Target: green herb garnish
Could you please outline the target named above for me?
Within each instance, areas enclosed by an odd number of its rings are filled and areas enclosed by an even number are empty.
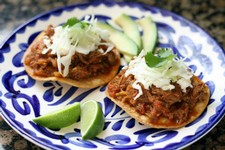
[[[157,52],[156,54],[151,53],[153,52],[148,52],[145,56],[145,60],[147,65],[151,68],[158,67],[160,67],[167,63],[167,62],[172,60],[172,59],[176,58],[177,55],[174,54],[173,51],[167,48],[160,48]]]
[[[82,21],[80,21],[80,20],[75,17],[68,19],[66,23],[61,26],[64,28],[67,26],[71,27],[72,26]]]
[[[74,25],[79,23],[81,27],[81,28],[85,28],[88,24],[89,23],[83,22],[75,17],[71,17],[73,18],[68,19],[66,23],[62,25],[63,28],[67,27],[65,26],[72,27]]]

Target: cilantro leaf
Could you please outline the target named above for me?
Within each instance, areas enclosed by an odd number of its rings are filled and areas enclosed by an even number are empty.
[[[171,55],[174,55],[173,51],[171,49],[167,48],[161,48],[159,49],[158,49],[156,54],[160,56],[161,57],[167,57]]]
[[[173,54],[172,50],[170,50],[166,48],[162,48],[158,50],[155,56],[152,52],[148,52],[145,56],[145,60],[147,65],[148,65],[148,67],[152,68],[156,67],[160,67],[167,63],[169,61],[175,58],[176,56],[177,55]]]
[[[71,27],[72,26],[82,21],[80,21],[80,20],[75,17],[71,17],[73,18],[68,19],[66,23],[61,26],[64,28],[67,26]]]

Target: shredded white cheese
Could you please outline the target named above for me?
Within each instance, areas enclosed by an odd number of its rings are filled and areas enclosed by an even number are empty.
[[[186,92],[186,88],[188,87],[192,87],[191,80],[192,75],[193,77],[193,73],[190,68],[185,65],[182,59],[173,59],[163,66],[156,68],[152,68],[148,67],[145,61],[144,55],[145,55],[144,51],[142,51],[135,59],[131,60],[128,66],[123,69],[127,69],[125,73],[125,76],[132,74],[136,80],[133,84],[132,86],[133,88],[138,90],[138,93],[134,99],[136,99],[141,96],[143,92],[139,83],[142,83],[145,89],[148,89],[153,85],[164,90],[171,90],[175,88],[175,86],[171,84],[171,82],[175,82],[180,85],[183,92]]]
[[[84,27],[80,24],[78,23],[70,27],[68,26],[64,27],[60,26],[54,28],[54,35],[50,38],[46,36],[44,37],[43,41],[47,48],[43,49],[42,54],[46,54],[49,50],[51,50],[51,54],[56,54],[57,56],[57,60],[58,70],[60,74],[64,77],[68,76],[69,71],[69,67],[71,63],[71,57],[77,52],[81,53],[86,55],[93,51],[98,50],[98,46],[101,45],[107,45],[108,49],[102,54],[105,54],[112,50],[114,46],[113,45],[109,40],[109,34],[106,30],[102,30],[95,26],[97,19],[95,19],[93,15],[91,16],[86,16],[83,22],[89,23],[88,27]],[[102,42],[103,39],[106,42]],[[64,69],[62,69],[62,66],[64,66]]]

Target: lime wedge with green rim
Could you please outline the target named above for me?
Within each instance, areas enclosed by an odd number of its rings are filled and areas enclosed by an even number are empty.
[[[80,103],[78,102],[75,103],[70,105],[68,105],[63,108],[46,114],[33,119],[34,122],[39,125],[52,129],[59,129],[70,125],[74,123],[79,119],[81,111]]]
[[[104,115],[100,106],[97,101],[91,100],[89,101],[87,101],[82,104],[81,105],[81,131],[82,139],[90,139],[97,136],[103,129],[104,125]]]

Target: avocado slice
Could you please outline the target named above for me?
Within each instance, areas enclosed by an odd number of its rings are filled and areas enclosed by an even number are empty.
[[[125,34],[135,42],[139,49],[141,49],[142,45],[141,35],[137,24],[131,17],[125,14],[121,14],[121,15],[114,19],[115,23],[119,25],[123,30]]]
[[[95,25],[100,28],[104,30],[106,30],[108,31],[110,36],[109,37],[109,38],[114,45],[115,43],[115,47],[123,54],[134,56],[138,54],[138,48],[134,41],[130,39],[127,35],[120,31],[114,28],[108,24],[101,22],[96,22],[96,24]]]
[[[156,24],[149,15],[145,17],[138,20],[137,21],[138,24],[142,27],[143,31],[142,42],[143,40],[143,49],[147,52],[153,52],[154,49],[156,44],[157,36],[157,28]]]
[[[123,56],[126,62],[129,63],[130,61],[134,56],[132,56],[124,54]]]

